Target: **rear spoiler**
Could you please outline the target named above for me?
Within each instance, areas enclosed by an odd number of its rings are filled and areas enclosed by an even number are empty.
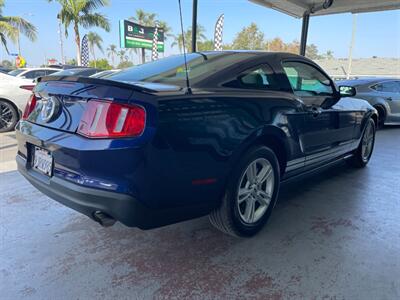
[[[133,90],[145,93],[150,93],[150,94],[158,92],[157,90],[138,85],[122,82],[104,79],[87,77],[71,76],[45,76],[37,79],[37,83],[44,82],[58,81],[73,82],[84,83],[88,84],[101,85],[111,86],[121,88]]]

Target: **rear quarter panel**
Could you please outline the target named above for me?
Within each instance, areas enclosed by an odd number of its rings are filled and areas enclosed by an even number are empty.
[[[246,149],[263,134],[274,131],[284,139],[289,157],[300,153],[299,147],[295,131],[290,128],[285,113],[291,113],[297,109],[296,102],[287,98],[271,97],[256,95],[246,97],[238,95],[220,95],[210,94],[159,100],[159,120],[155,142],[157,154],[152,156],[160,159],[159,164],[163,166],[158,171],[159,180],[166,191],[165,195],[174,195],[174,199],[167,200],[179,205],[189,201],[193,202],[210,201],[217,203],[222,195],[229,174]],[[193,184],[197,181],[209,181],[209,184]]]

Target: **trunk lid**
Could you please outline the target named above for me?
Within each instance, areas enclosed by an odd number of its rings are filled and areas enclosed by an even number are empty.
[[[68,132],[76,132],[87,105],[88,100],[93,100],[97,99],[111,101],[111,102],[128,103],[131,99],[144,98],[142,94],[152,94],[167,90],[169,91],[176,90],[173,86],[158,85],[142,83],[127,83],[101,79],[76,77],[53,77],[43,77],[36,86],[34,92],[37,101],[34,109],[28,118],[29,121],[46,127],[57,129]]]

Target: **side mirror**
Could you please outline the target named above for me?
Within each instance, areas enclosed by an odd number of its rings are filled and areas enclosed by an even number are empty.
[[[339,86],[339,92],[341,97],[354,97],[356,94],[356,89],[354,87],[350,86]]]

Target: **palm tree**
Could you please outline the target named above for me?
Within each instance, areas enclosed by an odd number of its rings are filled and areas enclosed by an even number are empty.
[[[103,29],[108,32],[110,31],[110,24],[108,18],[101,14],[94,11],[98,8],[108,5],[108,0],[48,0],[49,2],[56,1],[61,5],[61,9],[58,16],[62,24],[64,24],[65,30],[65,35],[68,36],[68,28],[72,23],[75,35],[75,40],[77,51],[77,59],[78,65],[81,65],[81,44],[79,28],[81,26],[86,29],[92,27],[99,27]]]
[[[185,48],[188,49],[191,47],[192,35],[192,29],[190,26],[189,29],[184,32],[184,37],[182,34],[178,34],[178,35],[174,37],[174,41],[171,45],[172,47],[177,46],[179,47],[181,53],[182,53],[183,45],[183,36],[185,40]],[[197,25],[197,42],[204,42],[208,39],[207,38],[205,34],[205,28],[201,25]]]
[[[4,0],[0,0],[0,42],[5,48],[8,54],[9,52],[7,45],[7,39],[9,39],[14,43],[18,41],[19,35],[21,33],[26,36],[29,40],[34,41],[36,40],[36,27],[32,24],[26,20],[20,17],[14,16],[3,16]]]
[[[128,60],[128,56],[126,54],[126,50],[122,49],[121,50],[117,52],[118,57],[119,55],[120,61],[121,62],[126,61]]]
[[[104,52],[102,46],[103,39],[96,33],[94,32],[89,32],[87,35],[88,45],[91,52],[93,56],[95,69],[97,66],[95,52],[95,48],[97,47],[102,53]]]
[[[114,68],[114,61],[115,57],[117,54],[117,46],[113,44],[111,44],[106,50],[107,52],[107,56],[110,57],[111,57],[112,65]]]
[[[155,23],[158,22],[160,28],[163,28],[164,34],[164,38],[166,41],[167,37],[171,37],[174,36],[171,34],[172,28],[164,21],[160,21],[156,20],[157,16],[157,14],[153,13],[148,13],[141,9],[137,9],[136,11],[136,15],[132,17],[128,18],[131,20],[138,23],[143,26],[146,26],[153,27],[157,24]],[[142,63],[145,63],[145,48],[140,48],[141,50]]]

